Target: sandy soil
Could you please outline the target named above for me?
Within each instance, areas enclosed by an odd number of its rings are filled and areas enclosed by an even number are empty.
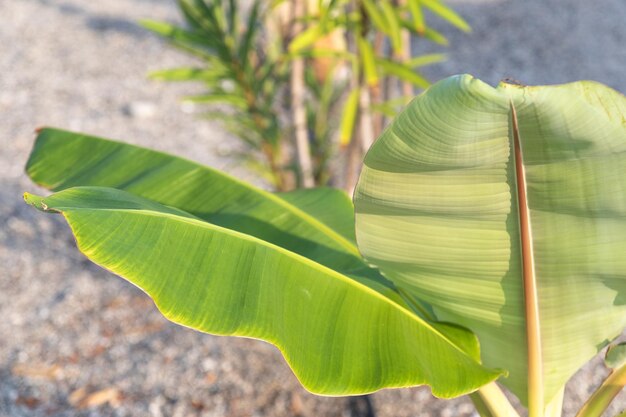
[[[140,18],[177,20],[177,11],[170,0],[111,0],[95,2],[76,0],[0,0],[0,145],[0,356],[0,416],[351,416],[348,399],[316,397],[302,389],[274,347],[258,341],[209,336],[178,327],[163,319],[146,296],[128,283],[90,264],[76,250],[70,233],[61,218],[39,214],[22,203],[22,191],[38,191],[22,173],[36,126],[50,125],[108,136],[186,156],[249,179],[254,178],[227,155],[237,141],[212,124],[196,120],[178,100],[183,94],[195,91],[193,86],[159,84],[145,79],[147,70],[184,65],[186,59],[134,24]],[[456,72],[469,72],[492,83],[509,76],[529,83],[555,83],[590,77],[626,92],[623,68],[626,63],[626,5],[623,0],[583,1],[456,1],[452,1],[475,28],[470,37],[450,31],[451,60],[426,71],[433,80]],[[372,396],[379,417],[472,416],[472,406],[466,399],[444,402],[433,399],[425,388],[384,391]],[[568,387],[567,416],[571,413],[605,373],[597,360]],[[623,395],[610,414],[626,403]],[[417,51],[434,50],[418,43]]]

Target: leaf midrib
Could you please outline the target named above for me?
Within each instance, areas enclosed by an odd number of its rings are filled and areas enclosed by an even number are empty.
[[[523,156],[523,151],[518,123],[517,113],[512,99],[510,105],[513,156],[515,163],[515,172],[517,203],[520,231],[520,245],[522,265],[522,272],[527,343],[528,387],[528,408],[530,417],[539,417],[543,415],[544,405],[543,367],[538,296],[532,240],[532,228],[530,216],[530,211],[527,198],[527,186]]]

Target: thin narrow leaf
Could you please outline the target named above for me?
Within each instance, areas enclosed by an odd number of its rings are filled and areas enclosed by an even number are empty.
[[[441,33],[434,29],[430,27],[426,27],[423,33],[416,32],[413,26],[412,22],[405,19],[400,19],[401,24],[403,28],[407,29],[412,32],[433,42],[440,45],[446,46],[450,45],[448,39]]]
[[[220,94],[210,93],[208,94],[185,97],[185,101],[196,103],[202,103],[206,104],[213,103],[222,103],[230,105],[242,109],[247,109],[248,107],[247,101],[242,97],[237,95],[227,94]]]
[[[221,61],[228,61],[232,59],[231,52],[233,38],[225,30],[224,16],[220,16],[220,14],[217,10],[217,3],[213,3],[209,6],[203,0],[178,0],[180,9],[182,10],[187,22],[193,26],[198,32],[203,34],[206,42],[211,44],[211,46],[220,57]]]
[[[228,0],[228,8],[227,12],[228,20],[228,31],[233,37],[237,37],[239,35],[238,24],[238,17],[237,0]],[[258,2],[254,2],[253,9],[258,6]],[[250,25],[247,29],[249,30]]]
[[[255,1],[251,10],[248,18],[245,32],[240,44],[238,52],[239,59],[242,67],[246,68],[248,64],[250,54],[253,53],[253,47],[254,41],[258,27],[258,22],[259,10],[261,6],[261,1]]]
[[[444,54],[424,54],[426,55],[421,55],[410,59],[403,64],[408,67],[415,68],[425,66],[441,62],[446,60],[447,56]]]
[[[413,26],[415,30],[418,34],[423,35],[426,28],[424,16],[421,7],[420,0],[408,0],[408,4],[413,20]]]
[[[298,57],[323,58],[331,58],[342,59],[350,61],[356,60],[356,56],[348,51],[340,51],[332,49],[322,48],[317,47],[307,50],[302,50],[296,51],[287,56],[290,59],[294,59]]]
[[[376,62],[386,74],[393,75],[420,88],[426,88],[431,84],[425,78],[405,64],[398,63],[390,60],[380,58],[376,60]]]
[[[447,46],[449,45],[449,42],[447,38],[440,32],[430,27],[427,27],[423,35],[424,37],[425,38],[435,43],[440,45]]]
[[[406,105],[406,97],[399,97],[397,98],[388,100],[380,103],[376,103],[371,106],[372,110],[381,112],[382,113],[389,117],[395,117],[398,113],[400,109]]]
[[[215,1],[208,3],[203,0],[181,0],[188,5],[188,9],[190,12],[203,26],[212,30],[218,29],[222,32],[226,33],[227,31],[226,21],[223,9],[220,2]]]
[[[355,124],[358,111],[360,89],[357,88],[351,91],[346,100],[342,115],[340,130],[340,145],[345,147],[350,143],[354,129]]]
[[[386,19],[384,15],[379,9],[376,3],[372,0],[361,0],[364,7],[368,17],[376,28],[385,34],[389,34],[390,27],[389,29]]]
[[[311,24],[308,28],[297,35],[291,42],[288,49],[292,53],[300,52],[304,49],[311,47],[322,35],[322,33],[320,30],[319,25],[315,24]]]
[[[153,80],[164,81],[213,81],[222,79],[227,75],[226,71],[203,68],[174,68],[170,69],[153,71],[149,73],[149,78]]]
[[[423,6],[431,10],[431,11],[458,28],[466,32],[470,32],[471,28],[467,22],[457,13],[446,5],[442,1],[438,0],[419,0]]]
[[[185,30],[170,24],[149,20],[141,20],[139,23],[142,27],[168,39],[173,45],[191,54],[207,60],[212,60],[213,56],[207,51],[207,46],[212,47],[218,46],[196,33]]]
[[[360,53],[363,67],[363,71],[366,81],[368,85],[373,86],[377,85],[379,81],[374,53],[374,51],[370,43],[363,38],[358,35],[357,40],[358,48]]]
[[[403,49],[402,37],[401,32],[401,24],[398,16],[393,5],[387,0],[383,0],[379,2],[381,5],[388,30],[387,34],[389,35],[392,47],[397,54],[401,54]]]
[[[188,22],[193,25],[193,27],[201,31],[210,36],[214,36],[222,31],[216,18],[214,7],[209,8],[202,0],[198,1],[192,0],[178,0],[179,7]]]

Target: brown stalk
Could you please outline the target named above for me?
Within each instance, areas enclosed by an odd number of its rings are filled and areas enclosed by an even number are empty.
[[[374,142],[375,138],[374,133],[374,125],[371,110],[371,104],[370,91],[366,83],[363,82],[360,90],[359,105],[359,114],[360,130],[362,153],[364,155]]]
[[[527,187],[525,170],[516,109],[511,101],[510,107],[512,127],[518,206],[520,229],[523,283],[525,304],[528,357],[528,403],[529,417],[542,417],[544,408],[543,399],[543,380],[542,357],[537,285],[535,273],[534,257],[532,245],[532,230],[527,195]]]
[[[411,35],[409,29],[402,29],[401,34],[402,47],[402,51],[396,56],[399,61],[403,64],[410,60],[411,56]],[[401,89],[403,97],[405,98],[407,102],[413,97],[414,93],[413,86],[410,82],[402,81],[401,84]],[[405,7],[407,2],[404,0],[398,0],[398,7]]]
[[[304,103],[305,87],[304,76],[305,70],[303,58],[297,58],[292,61],[291,84],[291,101],[293,113],[298,167],[300,171],[302,186],[306,188],[313,187],[315,184],[313,176],[311,154],[307,130],[306,112]],[[294,17],[292,29],[294,37],[305,28],[300,19],[305,16],[306,8],[303,0],[293,0],[292,4]]]
[[[384,95],[383,90],[385,86],[384,81],[382,84],[380,79],[376,85],[370,87],[370,91],[371,101],[373,105],[382,103]],[[373,128],[373,133],[374,137],[378,137],[382,132],[384,121],[384,114],[379,112],[378,114],[372,114]],[[376,57],[383,56],[384,50],[384,35],[381,31],[376,31],[374,42],[374,53]]]

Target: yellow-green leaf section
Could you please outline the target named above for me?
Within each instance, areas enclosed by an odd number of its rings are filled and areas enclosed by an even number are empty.
[[[134,283],[150,295],[166,317],[175,322],[209,333],[252,337],[266,340],[279,348],[303,385],[312,392],[331,395],[361,394],[387,387],[402,387],[428,383],[436,396],[447,398],[467,393],[498,377],[501,373],[484,368],[478,362],[478,347],[476,337],[465,330],[442,325],[440,331],[405,308],[345,275],[285,249],[251,236],[203,221],[185,212],[116,189],[97,187],[77,187],[64,190],[46,198],[25,194],[27,202],[45,211],[62,213],[75,235],[79,249],[93,261]]]
[[[529,87],[507,84],[494,88],[466,74],[442,80],[413,101],[388,128],[368,153],[355,196],[357,241],[362,254],[401,289],[431,306],[437,318],[466,326],[480,337],[482,360],[488,366],[506,368],[510,374],[501,381],[526,403],[527,399],[527,347],[518,208],[513,151],[513,108],[516,114],[526,181],[540,320],[542,387],[546,404],[559,393],[568,378],[626,326],[626,190],[626,104],[623,95],[597,83],[581,82],[557,86]]]

